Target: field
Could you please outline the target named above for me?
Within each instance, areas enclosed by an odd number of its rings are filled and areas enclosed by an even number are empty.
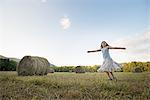
[[[55,73],[51,74],[51,73],[46,76],[27,76],[25,77],[21,76],[17,76],[17,72],[0,72],[0,100],[150,100],[150,72],[138,73],[129,73],[121,72],[115,73],[115,74],[118,79],[118,81],[112,81],[108,80],[106,75],[104,74],[106,73],[87,73],[83,74],[69,73]]]

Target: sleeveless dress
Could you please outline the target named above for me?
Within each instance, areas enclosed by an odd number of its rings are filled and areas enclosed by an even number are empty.
[[[115,71],[120,69],[121,67],[119,64],[114,61],[113,60],[110,56],[109,52],[109,48],[107,47],[105,47],[101,49],[103,55],[103,59],[104,59],[103,63],[99,69],[96,71],[101,72],[107,72],[105,71],[110,72]]]

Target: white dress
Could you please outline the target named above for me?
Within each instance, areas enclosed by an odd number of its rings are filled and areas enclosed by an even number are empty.
[[[110,56],[109,51],[108,45],[107,47],[102,48],[101,50],[103,55],[103,59],[104,59],[103,63],[99,69],[96,71],[101,72],[107,72],[105,71],[110,72],[115,71],[121,68],[121,66],[117,63],[114,61],[113,60]]]

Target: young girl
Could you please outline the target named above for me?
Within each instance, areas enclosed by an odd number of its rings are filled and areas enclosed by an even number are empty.
[[[101,44],[101,48],[97,50],[87,51],[89,53],[93,52],[97,52],[102,51],[104,61],[100,68],[96,71],[101,72],[106,72],[110,80],[114,80],[113,79],[117,80],[115,76],[114,78],[113,71],[114,71],[118,69],[120,69],[120,65],[114,61],[113,60],[110,56],[109,51],[109,49],[125,49],[127,48],[119,47],[112,47],[108,45],[104,40]]]

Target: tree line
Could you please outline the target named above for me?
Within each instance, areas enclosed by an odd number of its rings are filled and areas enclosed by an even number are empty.
[[[122,65],[122,69],[120,69],[124,72],[130,72],[134,70],[135,68],[139,68],[142,70],[140,71],[146,72],[150,72],[150,62],[130,62],[128,63],[123,63]]]
[[[17,63],[18,62],[8,59],[0,59],[0,71],[16,71]]]
[[[133,61],[135,62],[129,62],[120,64],[121,68],[121,69],[117,71],[119,72],[131,72],[136,68],[142,69],[140,70],[143,72],[150,72],[150,62],[137,62]],[[61,66],[57,67],[55,66],[50,68],[54,69],[55,72],[74,72],[74,71],[76,67],[77,66]],[[84,72],[97,72],[98,68],[100,68],[100,65],[95,65],[93,66],[81,66],[82,69],[86,71]]]
[[[123,63],[121,64],[122,68],[121,66],[121,70],[117,70],[120,72],[131,72],[136,68],[140,68],[142,72],[150,72],[150,62],[139,62],[133,61],[135,62],[131,62]],[[7,59],[0,59],[0,71],[16,71],[16,68],[18,63],[15,61]],[[73,72],[75,71],[77,66],[50,66],[49,68],[53,69],[55,72]],[[100,68],[100,65],[95,65],[93,66],[81,66],[77,69],[81,68],[81,70],[84,70],[86,72],[97,72],[97,69]]]

